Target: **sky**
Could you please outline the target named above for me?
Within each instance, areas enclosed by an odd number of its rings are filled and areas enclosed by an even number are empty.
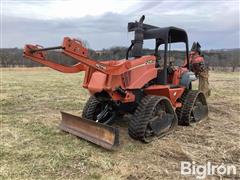
[[[98,50],[115,46],[129,46],[130,42],[133,37],[132,33],[127,32],[127,23],[137,20],[144,14],[145,16],[145,23],[155,25],[160,27],[175,26],[187,30],[190,46],[193,41],[199,41],[203,49],[220,49],[239,48],[239,35],[240,31],[239,18],[239,13],[240,9],[239,0],[184,0],[180,1],[172,0],[100,0],[5,0],[1,0],[1,48],[7,48],[16,47],[23,48],[25,44],[39,44],[45,47],[61,45],[64,36],[81,39],[87,41],[88,47]],[[143,47],[152,48],[154,43],[151,42],[146,42]]]

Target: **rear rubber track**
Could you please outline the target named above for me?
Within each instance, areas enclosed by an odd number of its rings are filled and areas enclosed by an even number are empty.
[[[156,101],[156,97],[152,96],[146,96],[144,97],[143,97],[136,110],[129,124],[128,132],[129,134],[133,139],[140,140],[142,141],[144,138],[146,127],[150,118],[151,118],[151,114],[152,110],[156,107],[153,104],[154,101]]]
[[[201,91],[195,90],[191,90],[184,92],[183,96],[180,98],[179,102],[183,103],[181,108],[177,108],[176,111],[178,118],[178,124],[181,125],[189,126],[192,119],[191,115],[194,105],[195,102],[197,97],[200,92]]]

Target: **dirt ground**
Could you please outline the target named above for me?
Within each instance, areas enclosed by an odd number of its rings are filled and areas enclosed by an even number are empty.
[[[60,115],[59,111],[63,110],[77,115],[81,114],[84,104],[88,97],[88,93],[81,88],[82,74],[67,75],[52,71],[44,70],[39,68],[35,69],[25,70],[18,69],[1,71],[1,117],[0,121],[1,125],[0,160],[0,179],[195,179],[195,176],[186,176],[180,175],[180,161],[194,161],[198,164],[204,164],[209,161],[215,164],[234,164],[240,173],[240,120],[239,116],[240,108],[239,73],[230,73],[212,72],[210,75],[210,82],[212,90],[212,95],[208,100],[210,113],[208,119],[188,127],[179,126],[176,131],[169,135],[150,144],[144,144],[130,139],[127,133],[127,117],[119,124],[120,130],[121,145],[118,151],[111,152],[107,151],[94,145],[59,130],[58,125],[60,121]],[[220,179],[220,176],[208,176],[207,179]],[[239,174],[235,177],[224,177],[224,179],[239,179]]]

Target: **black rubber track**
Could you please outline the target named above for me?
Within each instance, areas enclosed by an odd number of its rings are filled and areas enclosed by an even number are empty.
[[[145,132],[146,127],[148,122],[147,117],[151,115],[150,114],[146,114],[144,113],[148,111],[145,109],[149,109],[150,108],[146,108],[149,106],[150,102],[154,97],[155,96],[147,96],[143,97],[136,110],[135,111],[131,120],[129,123],[128,132],[131,138],[138,140],[142,140],[144,138]],[[151,110],[147,112],[150,113],[151,111]],[[152,106],[151,106],[149,107],[154,107]]]
[[[186,89],[182,95],[177,101],[181,103],[182,103],[182,105],[185,103],[187,95],[190,90],[188,90]],[[183,120],[182,119],[182,107],[180,108],[176,108],[176,111],[175,111],[177,115],[178,119],[178,124],[180,125],[183,123],[179,121]]]
[[[171,105],[168,100],[164,97],[156,96],[152,96],[146,95],[148,96],[143,97],[131,119],[130,123],[129,124],[128,132],[131,138],[142,141],[143,142],[148,143],[145,138],[145,134],[146,128],[149,122],[149,120],[153,118],[153,113],[157,104],[162,100],[164,100],[168,102],[170,106],[172,106]],[[175,117],[175,121],[174,122],[169,130],[169,133],[177,124],[177,117],[173,109],[172,108],[172,113],[173,113]]]
[[[185,92],[184,93],[180,100],[178,101],[182,103],[182,107],[181,108],[177,108],[176,111],[178,118],[178,124],[181,125],[189,126],[192,120],[191,114],[194,106],[194,104],[197,98],[201,92],[197,90],[189,90]]]
[[[95,120],[94,118],[96,109],[97,107],[100,103],[94,96],[90,96],[86,104],[85,105],[82,113],[82,117],[90,120]]]

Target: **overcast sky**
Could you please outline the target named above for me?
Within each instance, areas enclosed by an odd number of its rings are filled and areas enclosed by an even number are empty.
[[[240,31],[239,22],[239,0],[227,0],[223,1],[215,0],[185,0],[181,1],[169,0],[136,1],[132,0],[74,0],[1,0],[1,47],[22,47],[27,43],[40,44],[46,46],[55,46],[60,45],[64,36],[79,38],[87,41],[91,49],[97,49],[108,48],[114,46],[128,46],[132,38],[132,34],[127,32],[127,22],[138,20],[142,14],[146,15],[145,22],[146,23],[162,27],[169,26],[176,26],[187,30],[190,42],[199,41],[203,49],[239,48],[239,35]],[[148,42],[145,46],[149,46]]]

